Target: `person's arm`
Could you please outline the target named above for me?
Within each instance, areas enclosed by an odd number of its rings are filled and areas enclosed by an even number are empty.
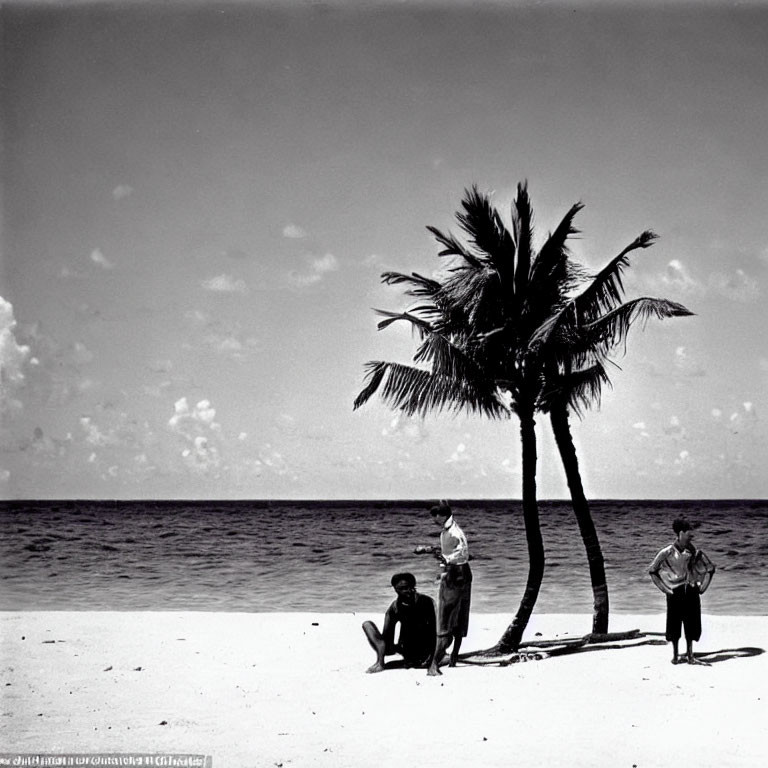
[[[659,575],[659,570],[667,555],[667,548],[662,548],[657,554],[649,567],[649,574],[653,582],[659,590],[666,594],[672,594],[672,590],[666,585]]]
[[[449,534],[446,538],[446,549],[449,551],[443,555],[443,559],[446,564],[451,564],[460,559],[465,560],[467,559],[467,551],[468,547],[465,537],[464,539],[455,537]]]
[[[715,566],[705,553],[701,552],[700,556],[706,567],[706,571],[699,585],[699,591],[701,595],[708,589],[716,568]]]
[[[660,577],[657,571],[651,571],[649,574],[653,582],[657,587],[663,593],[671,595],[672,591],[666,586]]]
[[[385,645],[385,654],[390,655],[396,652],[395,650],[394,637],[397,620],[393,615],[392,607],[390,606],[385,615],[382,634]]]

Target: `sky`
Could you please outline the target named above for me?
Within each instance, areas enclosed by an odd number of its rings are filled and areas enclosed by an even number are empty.
[[[635,253],[625,280],[627,298],[655,295],[683,303],[696,315],[634,328],[601,403],[573,425],[586,491],[593,498],[765,498],[768,494],[766,293],[768,289],[768,4],[607,2],[187,2],[10,2],[2,4],[2,179],[0,261],[0,498],[376,499],[520,498],[521,470],[518,424],[463,414],[405,418],[375,400],[353,412],[368,360],[410,362],[417,343],[404,326],[377,332],[374,308],[405,310],[409,299],[379,281],[384,270],[438,274],[446,265],[426,225],[459,233],[454,216],[466,187],[476,183],[507,217],[516,184],[528,180],[539,244],[575,201],[584,203],[572,252],[594,272],[647,228],[661,236],[653,248]],[[567,498],[568,492],[545,417],[537,419],[540,498]]]

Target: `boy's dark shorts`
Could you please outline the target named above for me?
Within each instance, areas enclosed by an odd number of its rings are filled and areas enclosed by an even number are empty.
[[[699,588],[694,585],[684,585],[675,589],[671,595],[667,595],[666,640],[675,642],[681,638],[681,629],[684,629],[685,636],[688,641],[699,641],[701,634],[701,613]]]

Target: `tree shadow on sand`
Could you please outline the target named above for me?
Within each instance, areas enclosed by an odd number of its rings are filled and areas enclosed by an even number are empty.
[[[636,629],[627,632],[599,634],[589,634],[578,638],[532,641],[522,643],[518,652],[499,655],[491,649],[464,653],[459,656],[460,663],[475,665],[494,665],[505,666],[515,663],[543,660],[547,658],[571,654],[598,651],[617,650],[647,645],[663,646],[667,644],[663,633],[653,632],[643,632]],[[743,647],[695,653],[696,659],[707,665],[733,659],[757,656],[764,653],[765,649],[754,647]]]

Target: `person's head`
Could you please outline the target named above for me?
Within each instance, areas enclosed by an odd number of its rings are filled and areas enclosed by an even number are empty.
[[[430,513],[437,524],[444,526],[449,517],[451,517],[452,513],[450,505],[445,500],[441,500],[438,505],[431,507]]]
[[[673,530],[677,537],[679,544],[684,547],[688,545],[692,541],[694,525],[690,521],[683,517],[678,517],[673,522]]]
[[[391,579],[391,584],[397,594],[400,601],[407,604],[413,602],[416,594],[416,580],[413,574],[409,572],[401,572],[393,575]]]

